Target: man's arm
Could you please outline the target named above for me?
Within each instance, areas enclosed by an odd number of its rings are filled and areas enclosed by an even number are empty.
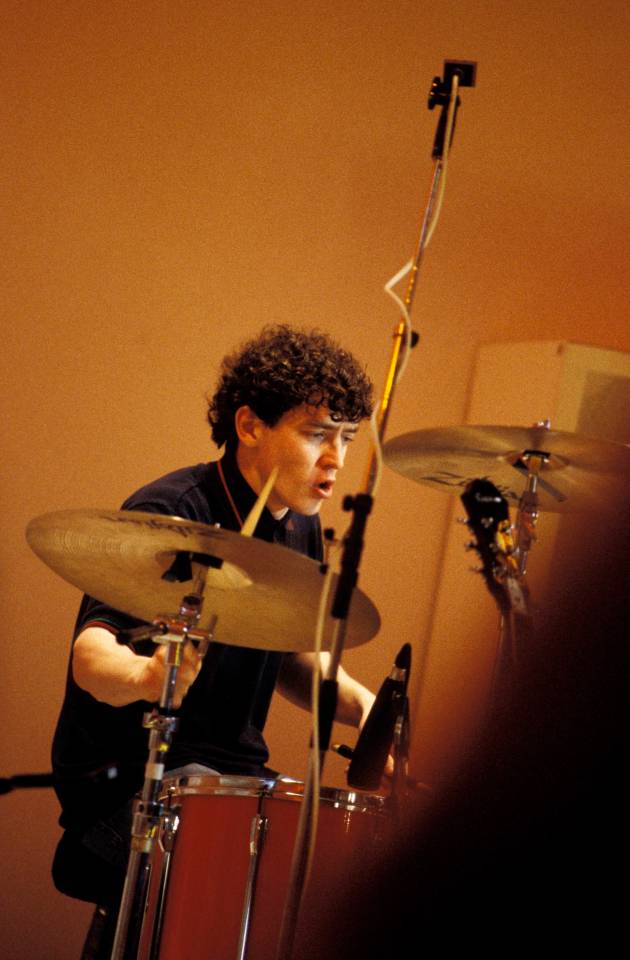
[[[296,653],[285,656],[278,684],[279,692],[293,703],[308,710],[311,705],[311,687],[312,673],[315,662],[315,653]],[[338,699],[336,721],[361,728],[365,721],[375,699],[375,695],[346,672],[343,667],[339,667],[337,675],[338,687]],[[330,660],[330,653],[320,653],[322,673],[324,676]]]
[[[118,643],[114,633],[101,626],[89,625],[79,635],[74,644],[72,658],[72,669],[75,682],[97,700],[115,706],[122,706],[140,700],[155,702],[160,699],[166,668],[167,645],[158,645],[152,656],[148,657],[137,654],[129,647]],[[185,694],[195,679],[201,667],[201,657],[192,643],[186,643],[177,679],[173,704],[175,708],[179,707]]]

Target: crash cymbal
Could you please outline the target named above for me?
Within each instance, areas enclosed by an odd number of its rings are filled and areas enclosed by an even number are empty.
[[[159,616],[177,614],[187,584],[162,579],[180,552],[203,554],[222,562],[219,569],[208,569],[203,609],[198,627],[207,630],[213,615],[219,616],[214,633],[218,642],[234,645],[281,651],[312,651],[322,580],[319,564],[287,548],[216,527],[169,516],[132,511],[92,510],[60,511],[37,517],[28,524],[27,539],[34,552],[54,571],[81,590],[126,613],[149,622]],[[380,618],[373,604],[359,589],[354,593],[347,628],[347,646],[355,646],[369,641],[379,630]]]
[[[459,495],[471,480],[488,477],[510,503],[518,503],[525,488],[527,471],[524,460],[528,452],[537,451],[547,455],[540,471],[538,488],[539,506],[541,511],[561,512],[611,509],[630,478],[630,447],[622,444],[540,427],[456,426],[418,430],[397,437],[384,444],[384,460],[393,470],[417,482]]]

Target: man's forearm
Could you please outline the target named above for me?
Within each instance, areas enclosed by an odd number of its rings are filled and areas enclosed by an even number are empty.
[[[118,643],[113,633],[100,626],[88,626],[76,639],[73,650],[72,669],[75,682],[99,701],[115,706],[122,706],[141,699],[152,701],[160,697],[156,677],[146,669],[149,658],[140,657],[129,648]]]
[[[290,654],[285,659],[279,681],[279,692],[292,702],[307,710],[311,708],[311,695],[312,673],[315,663],[315,655],[311,653]],[[348,674],[343,667],[339,667],[337,674],[338,692],[336,720],[342,723],[359,727],[363,725],[375,698],[374,694]],[[330,660],[330,653],[321,653],[321,669],[324,676]]]
[[[167,649],[164,645],[158,646],[151,657],[138,655],[128,647],[118,643],[113,633],[101,626],[88,626],[78,636],[73,647],[72,668],[75,682],[96,699],[114,706],[122,706],[141,700],[156,702],[160,699],[165,674]],[[192,643],[186,643],[179,668],[172,705],[178,709],[189,687],[194,681],[201,667],[201,658]]]

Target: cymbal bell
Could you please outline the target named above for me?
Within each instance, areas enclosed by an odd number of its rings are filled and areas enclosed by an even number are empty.
[[[181,552],[203,554],[215,559],[208,571],[199,629],[207,630],[214,615],[219,618],[214,633],[217,641],[230,645],[291,652],[312,650],[323,577],[318,563],[285,547],[212,526],[175,517],[136,511],[113,511],[93,509],[60,511],[39,516],[29,523],[26,534],[29,545],[40,558],[66,581],[117,609],[146,621],[178,612],[187,584],[162,579]],[[366,643],[377,634],[381,622],[374,604],[358,589],[353,595],[345,642],[350,647]]]
[[[630,478],[630,447],[623,444],[535,426],[531,428],[492,426],[459,426],[423,429],[398,436],[384,444],[384,460],[394,471],[416,482],[459,495],[471,480],[488,477],[510,503],[518,504],[526,485],[528,453],[539,452],[545,455],[539,475],[538,487],[539,509],[547,512],[602,511],[611,510]]]

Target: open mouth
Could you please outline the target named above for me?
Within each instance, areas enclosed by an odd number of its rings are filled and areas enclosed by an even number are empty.
[[[324,480],[316,485],[316,489],[326,496],[330,496],[332,493],[334,481],[330,480]]]

